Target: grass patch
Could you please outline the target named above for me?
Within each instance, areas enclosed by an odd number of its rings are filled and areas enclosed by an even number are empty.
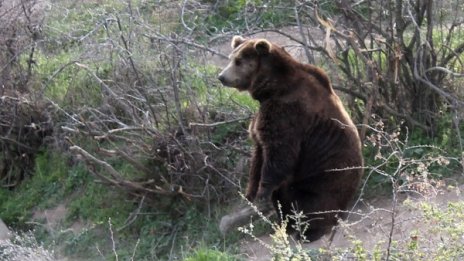
[[[241,259],[223,252],[217,250],[205,248],[200,248],[183,260],[186,261],[236,261],[241,260]]]
[[[13,191],[8,190],[4,188],[0,188],[0,208],[2,215],[2,219],[9,224],[13,226],[23,226],[25,222],[29,221],[34,209],[43,209],[54,205],[61,201],[66,193],[76,185],[73,183],[79,181],[74,179],[68,180],[67,177],[68,168],[66,164],[66,158],[57,153],[45,151],[38,154],[35,160],[35,174],[25,179],[18,188]]]
[[[278,0],[273,0],[264,2],[260,0],[247,1],[241,0],[233,0],[231,1],[225,1],[220,3],[215,11],[208,15],[205,21],[207,30],[210,34],[227,31],[240,31],[240,29],[244,29],[251,25],[260,28],[272,27],[275,28],[294,21],[293,18],[293,10],[290,4],[284,1]],[[248,10],[259,10],[259,12],[251,12]]]
[[[223,248],[232,253],[236,251],[233,246],[238,239],[237,235],[226,239],[219,234],[217,223],[221,210],[213,207],[208,217],[206,209],[183,199],[165,199],[161,202],[146,202],[140,205],[140,199],[132,198],[120,190],[96,182],[91,174],[80,164],[69,165],[70,160],[66,155],[44,150],[36,157],[35,174],[26,180],[14,191],[0,189],[0,202],[1,218],[16,230],[34,230],[34,236],[44,247],[73,258],[96,259],[101,258],[112,259],[116,256],[127,261],[134,256],[136,260],[163,260],[169,257],[182,258],[188,255],[186,249],[196,249],[202,246]],[[56,227],[50,228],[47,224],[36,226],[29,225],[34,211],[51,208],[64,201],[68,210],[66,218]],[[206,251],[205,253],[198,253],[198,258],[205,255],[209,257],[227,258],[227,254]],[[131,167],[121,163],[114,166],[129,175]],[[74,232],[69,228],[80,222],[81,229]],[[238,260],[236,259],[217,259],[221,260]]]

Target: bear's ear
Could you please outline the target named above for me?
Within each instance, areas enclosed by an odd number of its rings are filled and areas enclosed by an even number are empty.
[[[244,42],[247,39],[242,38],[244,37],[239,36],[235,36],[232,38],[231,47],[234,49]]]
[[[269,54],[271,50],[272,45],[269,41],[262,39],[263,40],[258,40],[254,45],[254,47],[258,54],[261,55]]]

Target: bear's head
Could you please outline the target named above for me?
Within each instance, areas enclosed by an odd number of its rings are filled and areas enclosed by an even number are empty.
[[[231,43],[233,50],[229,57],[230,62],[223,71],[219,74],[218,78],[224,86],[234,87],[240,90],[250,90],[250,88],[257,76],[265,73],[269,75],[272,74],[273,68],[277,66],[275,65],[282,64],[275,61],[276,53],[284,52],[286,56],[288,54],[280,47],[275,45],[264,39],[245,39],[240,36],[234,36]]]

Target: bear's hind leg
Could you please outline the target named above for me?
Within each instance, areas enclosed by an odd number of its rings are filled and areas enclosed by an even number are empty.
[[[302,228],[306,227],[306,231],[297,231],[300,233],[304,232],[304,239],[300,234],[298,238],[313,241],[320,239],[323,236],[331,231],[333,227],[337,225],[338,221],[338,218],[341,218],[340,207],[336,200],[329,195],[316,195],[310,193],[304,196],[299,195],[296,203],[298,211],[303,211],[305,218],[301,226]]]

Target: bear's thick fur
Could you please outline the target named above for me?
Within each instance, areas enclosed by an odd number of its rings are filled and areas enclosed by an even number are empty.
[[[305,233],[305,238],[311,241],[316,240],[331,230],[337,222],[337,218],[343,218],[343,210],[346,210],[356,191],[363,173],[362,168],[363,164],[360,139],[356,128],[333,89],[326,73],[321,69],[315,66],[298,62],[282,48],[264,39],[245,39],[236,35],[232,41],[233,52],[230,56],[230,64],[220,73],[219,78],[223,85],[247,91],[260,103],[259,111],[250,124],[249,131],[255,147],[251,162],[249,180],[246,197],[251,201],[256,200],[263,202],[271,200],[277,211],[277,202],[281,203],[283,216],[299,211],[303,211],[309,223],[309,228]]]

